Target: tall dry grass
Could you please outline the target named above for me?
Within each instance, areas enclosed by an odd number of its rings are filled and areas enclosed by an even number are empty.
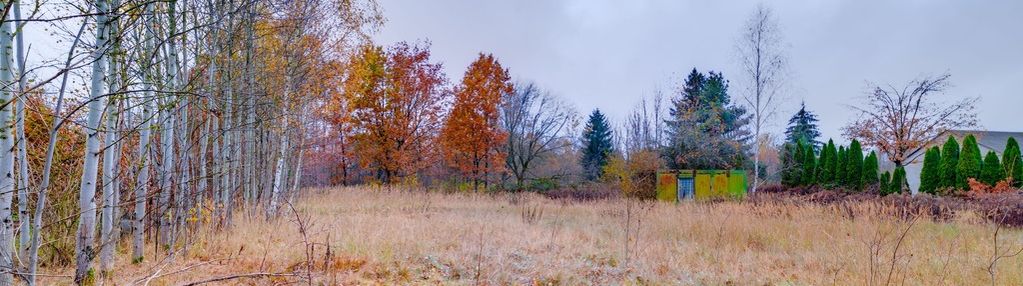
[[[1023,285],[1023,256],[1012,256],[1022,245],[1019,229],[1000,229],[966,213],[951,221],[939,222],[909,214],[894,214],[892,209],[873,203],[832,206],[739,202],[677,204],[626,200],[583,202],[556,201],[529,194],[482,195],[387,191],[352,188],[313,191],[297,203],[295,212],[287,210],[280,220],[267,222],[259,216],[239,215],[234,228],[224,233],[201,229],[193,246],[169,263],[160,263],[160,256],[145,263],[118,268],[117,285],[127,285],[151,276],[150,285],[174,285],[221,276],[248,273],[283,273],[296,276],[235,279],[220,283],[250,285],[303,281],[309,275],[318,284],[474,284],[491,285],[518,284],[564,285],[591,284],[688,284],[904,285]],[[118,265],[128,265],[124,256]]]

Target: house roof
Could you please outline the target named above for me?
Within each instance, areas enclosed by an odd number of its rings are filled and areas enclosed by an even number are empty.
[[[977,140],[978,145],[986,149],[991,150],[1000,155],[1004,151],[1008,138],[1013,137],[1019,140],[1023,140],[1023,132],[990,131],[978,130],[946,130],[938,135],[935,139],[929,142],[926,146],[939,146],[944,143],[950,135],[956,137],[959,143],[962,144],[962,138],[969,134],[973,134]],[[927,148],[922,148],[919,152],[909,155],[907,162],[914,163],[919,163]]]
[[[1008,138],[1013,137],[1019,140],[1023,139],[1023,132],[988,131],[976,130],[948,130],[944,132],[960,139],[971,133],[976,137],[978,145],[994,151],[1000,154],[1005,149]],[[939,138],[946,138],[946,136],[939,136]]]

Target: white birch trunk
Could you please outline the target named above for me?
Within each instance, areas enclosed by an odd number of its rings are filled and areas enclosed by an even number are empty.
[[[15,155],[13,149],[14,145],[12,127],[13,105],[9,104],[15,99],[11,88],[3,88],[0,94],[0,139],[0,220],[0,271],[0,285],[12,285],[13,281],[12,273],[14,269],[13,228],[12,207],[15,184],[13,173],[13,163]],[[0,85],[7,87],[14,86],[13,56],[13,33],[11,21],[4,21],[0,26],[0,62]]]
[[[286,162],[286,153],[289,143],[289,136],[283,136],[283,141],[280,147],[276,165],[272,189],[270,196],[267,218],[269,218],[277,215],[278,201],[281,196],[283,187],[282,184],[285,179],[284,175],[287,169]]]
[[[173,234],[172,223],[175,209],[171,205],[171,196],[174,186],[173,180],[176,154],[174,150],[176,101],[173,95],[164,96],[164,114],[163,118],[161,139],[162,154],[160,200],[161,207],[160,222],[160,240],[168,250],[172,247],[171,243]],[[171,91],[177,91],[178,86],[177,73],[177,54],[175,37],[176,29],[176,22],[175,18],[177,1],[169,1],[168,4],[167,20],[169,24],[169,30],[167,36],[166,72],[165,87]]]
[[[109,35],[107,31],[109,23],[107,17],[108,8],[106,0],[97,0],[95,4],[97,13],[96,22],[98,26],[96,34],[96,46],[92,56],[94,60],[92,64],[91,85],[86,126],[86,148],[79,197],[80,216],[76,238],[76,269],[74,281],[78,284],[88,283],[94,279],[94,274],[91,262],[95,254],[94,245],[95,241],[96,213],[96,204],[95,197],[100,151],[100,145],[99,130],[101,122],[103,103],[103,92],[106,62],[103,58],[106,52]]]
[[[18,96],[16,108],[16,119],[17,124],[16,129],[17,146],[18,178],[18,216],[20,221],[19,242],[19,256],[23,259],[28,258],[29,255],[31,231],[31,221],[28,211],[29,175],[29,169],[27,159],[25,129],[25,101],[27,97],[24,93],[26,87],[24,46],[23,41],[23,33],[19,31],[16,34],[16,55],[15,59],[18,65],[18,72],[16,77],[18,80]],[[21,16],[20,1],[15,1],[13,9],[16,25],[21,25]]]
[[[113,131],[117,123],[117,117],[116,106],[113,98],[109,98],[107,106],[106,129],[103,157],[102,170],[103,185],[102,190],[103,205],[101,215],[100,247],[99,270],[104,274],[112,268],[113,264],[113,258],[116,235],[112,233],[115,220],[114,214],[115,196],[115,184],[117,184],[117,175],[114,170],[116,162],[114,147],[116,141],[116,137]]]
[[[150,157],[152,121],[153,104],[155,95],[152,91],[154,78],[151,71],[156,69],[152,61],[146,60],[147,67],[143,71],[142,87],[146,90],[144,94],[141,117],[142,122],[137,153],[140,166],[137,177],[134,192],[134,215],[132,223],[132,263],[141,263],[144,259],[144,248],[146,205],[150,182],[151,162]],[[153,16],[147,16],[146,21],[145,34],[144,38],[145,44],[144,54],[152,53],[154,48],[155,34],[153,30],[155,25]],[[146,15],[153,15],[154,11],[153,3],[146,5]]]
[[[288,125],[288,114],[287,105],[289,98],[291,80],[291,76],[286,76],[284,93],[282,103],[281,111],[282,117],[281,122],[281,136],[283,141],[280,146],[276,165],[274,178],[272,182],[272,187],[269,199],[269,205],[267,209],[267,218],[276,216],[279,200],[284,187],[287,169],[286,162],[286,152],[289,146]]]
[[[299,136],[299,143],[295,147],[297,155],[296,154],[294,175],[291,193],[296,195],[301,185],[302,167],[302,163],[303,159],[304,151],[303,145],[305,140],[305,136],[304,129],[305,125],[304,120],[306,111],[303,107],[299,114],[296,136]]]
[[[147,98],[142,111],[142,117],[143,123],[141,128],[138,149],[138,156],[141,166],[139,170],[134,192],[135,200],[133,224],[133,244],[132,259],[133,263],[138,263],[143,261],[144,257],[144,234],[145,228],[144,219],[146,215],[146,202],[149,184],[149,177],[151,166],[150,160],[151,134],[152,125],[151,112],[153,108],[152,103],[153,99]],[[147,95],[152,96],[152,92],[146,92]],[[149,89],[148,81],[144,86]]]
[[[116,186],[119,182],[115,169],[118,161],[115,145],[117,141],[116,131],[118,120],[118,108],[119,104],[117,99],[121,95],[112,95],[107,98],[105,136],[102,170],[103,187],[102,191],[103,205],[101,215],[99,269],[105,278],[113,266],[114,253],[118,236],[113,232],[117,219],[115,213],[116,201]],[[120,86],[118,74],[119,70],[116,57],[118,44],[117,43],[118,24],[112,19],[109,25],[109,37],[112,42],[111,47],[112,54],[108,56],[109,70],[108,84],[110,93],[119,92]],[[120,1],[112,0],[113,7],[118,7]]]

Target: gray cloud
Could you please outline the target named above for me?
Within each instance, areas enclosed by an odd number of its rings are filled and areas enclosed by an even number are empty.
[[[574,0],[558,1],[380,0],[389,21],[374,40],[383,45],[405,40],[430,39],[434,59],[442,62],[453,83],[459,81],[466,67],[481,51],[495,54],[517,79],[535,80],[547,89],[571,101],[584,113],[598,107],[619,121],[645,95],[660,87],[673,93],[680,77],[693,68],[722,71],[732,82],[733,97],[738,101],[739,77],[734,48],[740,27],[757,3],[752,1],[640,1]],[[982,125],[989,130],[1023,131],[1014,114],[1023,106],[1023,27],[1023,1],[820,1],[805,0],[768,2],[778,15],[784,36],[790,47],[788,51],[792,73],[787,103],[782,106],[773,128],[777,132],[802,99],[821,116],[824,136],[840,138],[840,128],[856,115],[846,105],[858,102],[869,82],[900,85],[922,75],[951,72],[953,86],[948,92],[949,97],[981,96],[978,108]]]

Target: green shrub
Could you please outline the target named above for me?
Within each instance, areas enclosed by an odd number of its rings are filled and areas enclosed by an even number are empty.
[[[793,161],[795,164],[792,170],[793,171],[792,180],[793,185],[802,185],[803,179],[803,166],[802,166],[805,161],[806,153],[806,149],[804,144],[802,141],[798,141],[795,147],[795,151]]]
[[[863,164],[863,154],[860,142],[854,139],[852,141],[848,150],[846,172],[846,186],[854,190],[861,190],[863,186],[862,180]]]
[[[828,154],[827,161],[823,162],[824,166],[823,175],[825,178],[819,181],[823,185],[835,185],[835,179],[836,171],[838,164],[838,152],[833,140],[829,139],[828,143],[826,147]]]
[[[527,190],[531,191],[544,192],[555,189],[560,187],[557,179],[552,177],[543,177],[535,179],[529,181]]]
[[[893,173],[891,182],[889,185],[889,190],[886,194],[897,194],[902,192],[908,189],[908,184],[906,178],[906,173],[904,167],[900,166],[895,169]]]
[[[804,158],[802,166],[802,177],[801,184],[807,186],[811,186],[816,184],[816,158],[813,145],[809,145],[805,147],[804,155],[803,153]]]
[[[821,148],[820,156],[817,162],[817,169],[816,180],[818,184],[822,185],[826,185],[829,183],[830,179],[832,173],[829,170],[829,163],[834,155],[829,147],[833,147],[834,145],[830,139],[827,144],[824,144]]]
[[[866,158],[864,162],[863,173],[863,177],[862,181],[865,186],[873,186],[877,185],[879,180],[878,176],[879,172],[879,164],[877,155],[873,150]]]
[[[942,148],[941,180],[940,188],[956,188],[957,173],[960,147],[955,138],[950,136]]]
[[[782,152],[782,185],[789,187],[794,187],[800,184],[799,175],[802,171],[801,165],[802,152],[797,151],[799,147],[795,144],[789,143],[785,143],[785,146]]]
[[[926,151],[920,177],[920,187],[919,191],[924,193],[935,194],[937,190],[941,185],[941,150],[937,147],[932,147]]]
[[[1003,168],[996,153],[990,150],[986,155],[984,161],[982,165],[981,182],[993,186],[999,182],[1005,179],[1005,173]]]
[[[840,146],[838,150],[838,158],[835,170],[835,177],[834,184],[838,186],[846,186],[847,181],[846,177],[848,173],[846,170],[848,163],[848,152],[844,146]]]
[[[884,195],[888,194],[890,188],[891,180],[891,176],[890,172],[886,171],[880,175],[879,189],[878,189],[881,194]]]
[[[962,151],[960,152],[960,156],[956,173],[956,187],[960,190],[966,190],[969,188],[968,183],[969,178],[979,179],[982,168],[982,164],[980,151],[975,138],[972,134],[964,138]]]
[[[1002,155],[1003,167],[1006,177],[1011,179],[1010,185],[1018,188],[1023,186],[1023,163],[1023,155],[1021,152],[1018,142],[1011,136],[1007,141],[1006,148]]]

